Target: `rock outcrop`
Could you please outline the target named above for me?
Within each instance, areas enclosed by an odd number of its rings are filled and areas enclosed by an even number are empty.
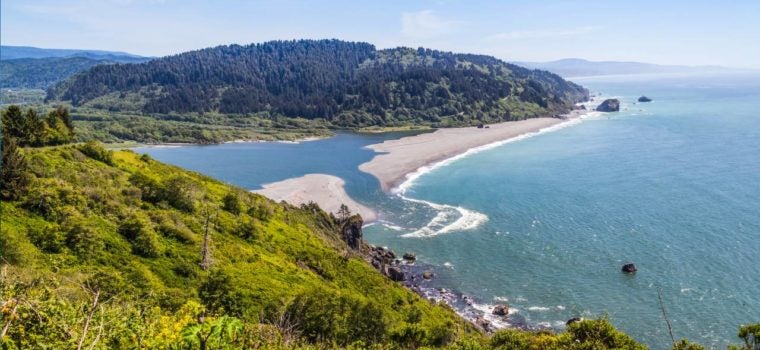
[[[423,279],[428,280],[432,279],[434,277],[434,273],[430,271],[424,271],[422,275]]]
[[[648,96],[642,96],[638,98],[638,102],[651,102],[652,100],[653,99],[646,97]]]
[[[416,256],[415,254],[410,252],[406,252],[402,257],[404,260],[412,262],[416,260]]]
[[[605,112],[616,112],[620,110],[620,101],[617,99],[607,99],[601,103],[596,109],[596,111]]]
[[[387,274],[389,278],[394,281],[399,282],[404,281],[405,279],[405,275],[404,273],[399,266],[392,266],[387,268]]]
[[[628,263],[624,265],[623,266],[621,270],[623,271],[621,272],[628,273],[635,273],[637,270],[636,266],[632,263]]]
[[[363,241],[363,231],[362,233],[363,220],[360,215],[357,214],[352,216],[345,221],[342,226],[342,232],[344,241],[346,242],[348,246],[355,250],[357,250],[361,248]]]
[[[507,316],[509,312],[509,306],[505,304],[499,304],[494,307],[492,311],[492,314],[499,316]]]
[[[566,325],[569,325],[573,323],[582,321],[584,319],[580,317],[574,317],[570,319],[566,322]]]

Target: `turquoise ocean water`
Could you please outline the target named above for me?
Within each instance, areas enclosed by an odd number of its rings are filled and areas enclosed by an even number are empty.
[[[566,320],[575,316],[592,317],[607,313],[615,325],[656,349],[667,348],[670,341],[656,295],[660,291],[676,336],[719,347],[734,340],[739,323],[760,322],[760,75],[727,75],[610,77],[575,79],[603,97],[619,97],[623,103],[622,112],[590,117],[575,125],[475,153],[436,168],[407,183],[401,196],[383,194],[374,178],[355,169],[374,155],[362,146],[401,136],[343,134],[331,139],[294,144],[256,143],[141,149],[157,159],[192,169],[249,189],[257,188],[262,184],[311,173],[329,173],[345,178],[349,194],[380,212],[383,220],[364,229],[367,240],[401,252],[414,251],[422,263],[433,265],[437,275],[430,287],[444,287],[473,297],[476,307],[486,311],[491,304],[508,302],[514,311],[510,318],[533,325],[562,328]],[[620,266],[627,262],[635,262],[640,271],[631,276],[620,273]],[[654,98],[652,103],[634,103],[641,94]]]

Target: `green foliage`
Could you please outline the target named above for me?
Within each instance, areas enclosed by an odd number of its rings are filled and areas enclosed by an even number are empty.
[[[760,323],[756,323],[740,327],[740,329],[738,333],[738,337],[742,339],[744,343],[740,349],[745,350],[760,350]]]
[[[242,209],[242,203],[238,195],[234,192],[230,192],[223,197],[223,209],[233,214],[237,215],[241,213]]]
[[[15,139],[19,146],[32,146],[37,147],[51,145],[58,145],[68,143],[72,141],[74,136],[74,130],[70,115],[67,109],[60,106],[54,110],[48,113],[47,117],[41,118],[34,109],[29,109],[23,114],[18,106],[12,105],[2,112],[2,136],[4,140],[9,139]]]
[[[30,182],[30,178],[28,172],[28,168],[26,160],[17,146],[15,138],[7,137],[2,137],[2,159],[0,163],[0,199],[16,200],[22,197],[26,192]]]
[[[95,160],[102,162],[106,164],[112,165],[113,163],[111,152],[105,149],[102,144],[96,141],[90,141],[79,147],[80,151],[87,156]]]
[[[676,342],[676,343],[672,349],[675,350],[705,350],[707,349],[703,346],[699,344],[692,343],[685,339]]]

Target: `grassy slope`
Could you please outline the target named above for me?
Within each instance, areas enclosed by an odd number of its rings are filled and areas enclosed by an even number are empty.
[[[277,314],[299,294],[319,290],[331,297],[343,296],[361,303],[370,303],[380,309],[375,317],[384,318],[390,326],[387,334],[411,325],[408,321],[413,314],[417,325],[430,334],[439,333],[451,336],[470,328],[448,308],[433,305],[376,272],[360,258],[348,252],[330,218],[320,211],[314,212],[276,204],[263,197],[234,188],[204,176],[143,158],[129,151],[113,152],[113,166],[91,159],[72,146],[27,150],[26,155],[37,178],[26,201],[2,203],[2,256],[13,263],[15,272],[20,276],[34,274],[62,283],[83,279],[82,275],[103,275],[115,285],[120,299],[144,299],[170,313],[190,301],[199,301],[198,290],[210,273],[199,268],[205,206],[216,212],[225,195],[233,191],[243,200],[243,213],[236,215],[224,210],[218,210],[218,220],[212,231],[213,271],[224,271],[231,279],[230,287],[237,306],[220,312],[229,313],[249,321]],[[180,211],[164,203],[153,204],[140,199],[140,192],[128,179],[137,172],[161,182],[171,178],[183,178],[194,185],[193,196],[197,199],[195,212]],[[142,218],[157,236],[158,257],[150,258],[135,254],[134,244],[119,232],[119,225],[135,217]],[[98,244],[93,248],[79,248],[72,237],[75,227],[86,227],[96,233]],[[245,213],[251,207],[272,217],[263,220]],[[249,231],[252,238],[239,237],[240,230]],[[59,247],[46,247],[56,240],[60,241]]]

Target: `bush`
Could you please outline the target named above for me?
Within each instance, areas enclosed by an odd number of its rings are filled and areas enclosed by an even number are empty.
[[[174,208],[187,212],[193,212],[195,209],[195,202],[199,190],[198,185],[190,179],[182,176],[177,176],[168,180],[164,187],[161,198]]]
[[[32,243],[38,248],[44,252],[51,253],[60,253],[65,246],[66,236],[60,229],[60,227],[51,225],[47,225],[45,228],[39,229],[30,229],[28,235]]]
[[[132,243],[134,253],[144,257],[153,258],[160,256],[162,251],[160,243],[157,235],[150,225],[145,219],[138,217],[132,217],[121,224],[119,228],[119,232]]]
[[[97,256],[101,252],[104,247],[103,241],[100,238],[96,231],[83,223],[75,223],[68,229],[66,239],[66,244],[77,256],[84,258],[91,258]]]
[[[241,222],[235,230],[235,234],[240,237],[247,240],[255,240],[258,236],[259,229],[258,229],[256,224],[255,224],[254,220],[245,220]]]
[[[235,215],[239,215],[242,210],[242,204],[237,194],[233,192],[229,192],[228,194],[224,196],[223,201],[223,209]]]
[[[79,149],[82,153],[91,158],[109,165],[113,165],[113,160],[112,153],[104,148],[100,142],[94,141],[90,141],[79,147]]]

